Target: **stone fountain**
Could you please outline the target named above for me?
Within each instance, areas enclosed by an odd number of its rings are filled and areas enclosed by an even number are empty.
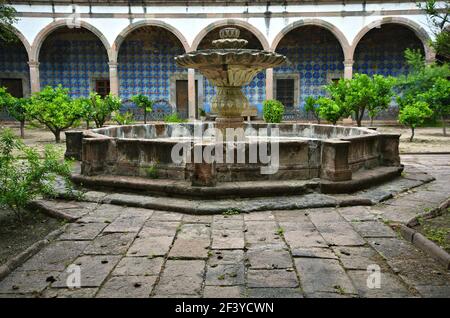
[[[212,108],[218,112],[218,116],[216,119],[216,127],[220,129],[229,128],[236,128],[243,127],[243,121],[242,112],[250,107],[247,97],[242,93],[242,86],[249,84],[254,77],[261,71],[265,69],[279,66],[286,62],[286,57],[277,53],[260,50],[248,49],[243,48],[247,45],[248,41],[244,39],[239,39],[240,30],[236,28],[225,28],[219,31],[220,39],[212,41],[213,49],[190,52],[175,58],[177,64],[183,67],[196,69],[204,75],[211,83],[217,87],[217,94],[212,101]]]

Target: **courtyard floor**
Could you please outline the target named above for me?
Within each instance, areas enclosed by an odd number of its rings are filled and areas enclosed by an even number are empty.
[[[408,168],[424,170],[435,177],[436,181],[416,188],[376,206],[364,206],[283,211],[269,211],[230,215],[198,216],[96,203],[61,203],[60,208],[81,216],[75,223],[68,224],[61,235],[28,260],[0,282],[0,297],[268,297],[450,297],[450,273],[431,258],[400,237],[387,223],[407,220],[450,197],[450,155],[403,155],[401,160]],[[66,270],[71,263],[81,268],[81,288],[68,289],[66,283],[72,274]],[[381,288],[367,288],[368,265],[381,269]]]

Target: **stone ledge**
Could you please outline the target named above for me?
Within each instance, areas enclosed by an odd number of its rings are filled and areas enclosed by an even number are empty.
[[[192,186],[189,182],[164,179],[151,179],[139,177],[117,176],[106,175],[102,176],[85,176],[78,174],[73,174],[72,179],[75,183],[84,187],[109,190],[113,189],[127,192],[153,194],[185,198],[191,198],[212,199],[266,197],[292,195],[298,195],[312,193],[326,193],[330,194],[351,193],[369,188],[382,183],[396,178],[401,175],[404,167],[378,167],[373,169],[354,173],[352,180],[344,181],[334,181],[319,179],[318,178],[307,180],[288,180],[284,181],[274,180],[263,181],[229,182],[218,183],[213,187]]]

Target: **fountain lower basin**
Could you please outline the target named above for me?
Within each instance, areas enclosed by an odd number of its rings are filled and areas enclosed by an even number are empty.
[[[195,137],[196,132],[204,133],[214,128],[215,123],[159,124],[114,126],[80,132],[67,132],[67,156],[81,158],[81,175],[88,177],[93,176],[124,176],[145,179],[155,179],[154,183],[163,180],[183,181],[194,187],[213,187],[220,183],[254,181],[292,181],[319,179],[335,182],[351,181],[354,174],[385,167],[401,168],[398,148],[399,142],[399,134],[384,134],[370,129],[351,127],[292,123],[272,124],[259,123],[245,126],[246,137],[242,140],[225,143],[209,137]],[[267,154],[277,150],[278,156],[277,168],[269,173],[261,173],[271,165],[258,156],[256,162],[249,157],[258,147],[252,148],[262,140],[267,141]],[[207,160],[203,156],[199,161],[194,158],[194,152],[207,153],[212,151],[216,159],[220,158],[219,151],[223,151],[222,160]],[[181,161],[174,163],[173,148],[184,144],[180,155]],[[267,131],[268,138],[248,136],[249,131]],[[279,137],[269,136],[277,129]],[[245,155],[240,157],[237,152],[243,149]],[[187,132],[193,137],[179,137]],[[233,155],[232,161],[227,155],[227,151]],[[224,148],[213,148],[219,145]]]

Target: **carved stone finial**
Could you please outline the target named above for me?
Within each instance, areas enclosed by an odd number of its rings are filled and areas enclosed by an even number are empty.
[[[244,47],[247,45],[248,41],[244,39],[239,39],[240,31],[240,30],[236,28],[227,27],[229,28],[220,29],[219,34],[220,39],[212,41],[213,46],[218,49],[239,49]]]

